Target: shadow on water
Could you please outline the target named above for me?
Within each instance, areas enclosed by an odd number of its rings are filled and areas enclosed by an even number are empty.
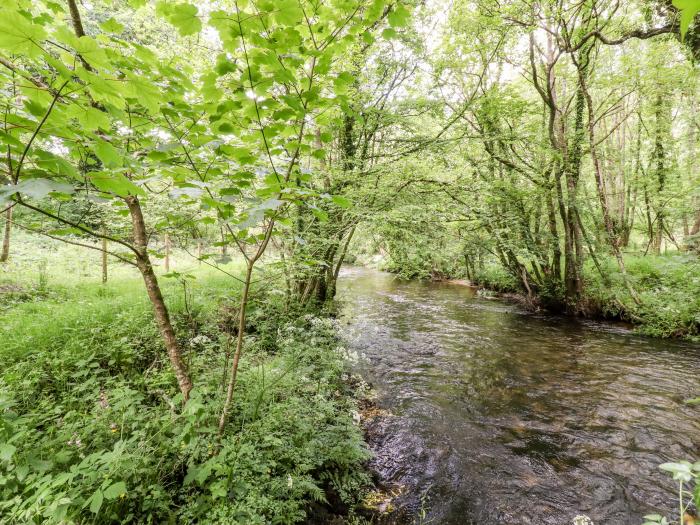
[[[383,482],[404,489],[395,503],[410,515],[428,507],[426,522],[440,524],[512,523],[522,525],[570,524],[576,514],[587,514],[597,524],[640,525],[642,516],[652,511],[674,512],[674,484],[657,466],[665,461],[696,458],[700,449],[700,428],[696,409],[682,402],[700,393],[700,347],[639,337],[621,327],[530,313],[501,301],[478,298],[469,287],[438,283],[399,282],[391,275],[371,270],[352,268],[345,271],[338,287],[347,344],[363,356],[356,367],[377,392],[379,406],[393,415],[373,420],[370,430],[375,457],[373,465]]]

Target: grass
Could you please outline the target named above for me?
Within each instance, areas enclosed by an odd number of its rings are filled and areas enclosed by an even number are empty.
[[[368,454],[360,431],[351,418],[355,403],[344,380],[345,364],[333,321],[302,312],[285,312],[259,282],[251,308],[250,328],[230,423],[221,441],[216,435],[230,335],[230,316],[239,288],[236,280],[210,269],[197,267],[181,256],[175,260],[175,270],[191,269],[195,279],[162,279],[169,308],[195,384],[192,398],[182,410],[175,381],[169,366],[139,277],[129,268],[113,263],[108,284],[100,284],[99,255],[26,237],[14,243],[14,263],[5,267],[0,283],[14,298],[4,299],[0,317],[0,457],[0,514],[2,523],[296,523],[305,519],[310,502],[333,498],[349,505],[358,500],[368,480],[362,466]],[[236,272],[235,263],[226,268]]]

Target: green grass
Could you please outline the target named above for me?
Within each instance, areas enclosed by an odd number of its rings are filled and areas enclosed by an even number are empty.
[[[332,493],[349,503],[357,499],[368,480],[360,464],[368,457],[359,428],[351,421],[354,402],[342,378],[345,366],[333,322],[301,312],[285,313],[259,283],[251,307],[250,328],[230,423],[221,442],[216,438],[216,425],[223,398],[223,374],[229,337],[225,330],[240,287],[235,280],[218,272],[190,265],[195,280],[188,280],[186,291],[177,279],[162,279],[179,340],[196,386],[184,410],[141,283],[131,269],[113,265],[111,281],[99,285],[99,260],[82,252],[40,249],[47,262],[40,283],[32,259],[16,260],[36,247],[29,238],[13,251],[16,262],[2,276],[2,284],[20,286],[28,296],[5,302],[0,315],[0,452],[0,514],[2,523],[295,523],[303,520],[308,503]],[[184,256],[174,269],[185,269]]]

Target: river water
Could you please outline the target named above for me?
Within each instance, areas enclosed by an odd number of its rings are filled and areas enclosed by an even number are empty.
[[[400,282],[390,274],[351,267],[343,272],[338,294],[342,307],[341,319],[348,346],[359,354],[358,371],[376,389],[378,406],[389,414],[371,419],[367,426],[375,457],[372,464],[384,486],[396,493],[394,517],[388,521],[397,523],[550,525],[571,524],[574,516],[584,513],[598,525],[640,525],[642,516],[656,510],[671,514],[675,508],[675,482],[657,467],[662,462],[681,459],[700,459],[700,409],[684,404],[683,400],[700,395],[700,346],[639,337],[623,327],[531,313],[504,301],[477,297],[472,288],[448,283]]]

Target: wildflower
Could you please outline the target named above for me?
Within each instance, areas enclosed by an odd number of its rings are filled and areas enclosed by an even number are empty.
[[[115,422],[110,424],[110,429],[112,433],[116,433],[118,431],[118,427]]]
[[[288,488],[292,488],[293,486],[293,480],[292,476],[288,474],[287,479],[287,484]]]
[[[106,409],[110,407],[109,402],[106,393],[102,387],[100,390],[100,397],[99,404],[102,409]]]
[[[594,525],[594,524],[590,517],[589,517],[585,515],[578,515],[573,518],[573,525]]]
[[[190,346],[194,347],[197,346],[204,345],[212,341],[207,336],[202,334],[195,337],[190,340]]]

